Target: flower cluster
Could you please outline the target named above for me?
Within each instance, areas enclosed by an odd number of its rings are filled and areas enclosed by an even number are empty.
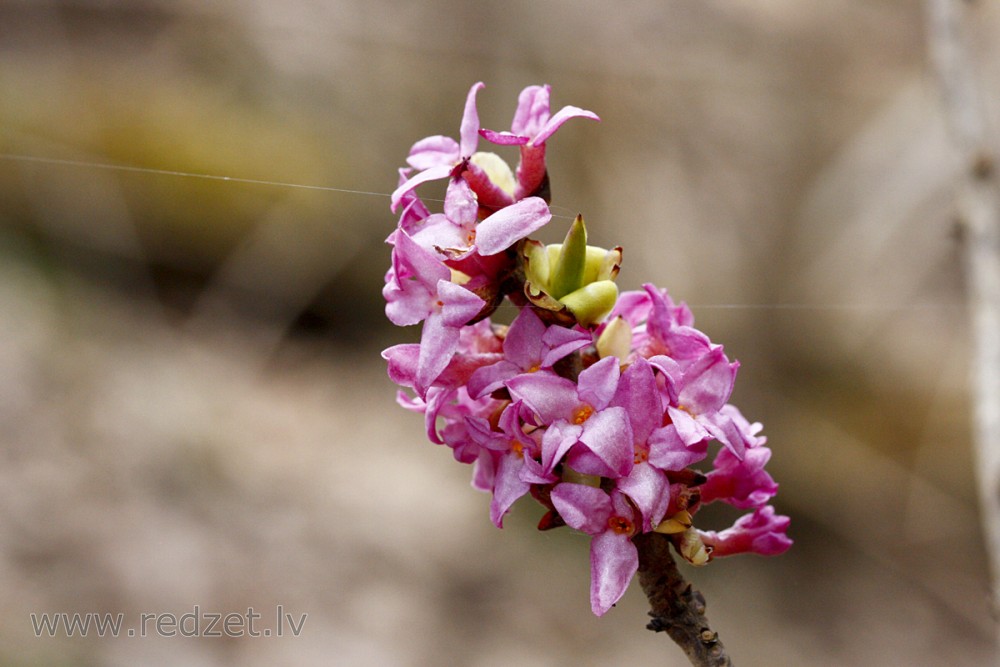
[[[431,136],[413,145],[390,204],[400,223],[387,240],[393,253],[383,292],[388,319],[401,326],[423,323],[420,343],[396,345],[384,351],[391,380],[412,392],[398,392],[400,405],[423,415],[429,440],[450,447],[457,461],[474,465],[473,486],[492,494],[490,516],[499,528],[515,500],[529,494],[547,509],[538,526],[541,530],[567,525],[591,536],[591,607],[600,616],[621,598],[639,565],[634,537],[653,531],[669,535],[678,553],[691,564],[703,565],[715,557],[740,553],[781,554],[792,544],[785,532],[790,521],[767,504],[778,488],[764,467],[771,455],[758,423],[750,423],[729,401],[738,366],[693,325],[692,311],[653,285],[620,294],[615,282],[623,251],[589,246],[582,216],[571,224],[563,244],[544,245],[527,237],[550,222],[545,144],[568,118],[600,119],[593,113],[570,105],[551,114],[548,86],[530,86],[521,93],[509,132],[480,129],[476,104],[482,82],[469,90],[458,139]],[[749,511],[731,527],[718,532],[696,528],[693,518],[701,506],[718,501]],[[447,178],[443,210],[432,213],[415,192],[419,184]],[[480,137],[496,145],[519,147],[520,159],[515,171],[495,153],[478,151]],[[508,327],[490,320],[502,303],[511,303],[518,313]],[[713,443],[719,443],[710,465],[694,468],[708,459]]]

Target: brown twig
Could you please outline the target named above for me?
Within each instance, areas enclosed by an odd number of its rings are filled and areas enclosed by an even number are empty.
[[[639,553],[639,582],[650,603],[652,619],[646,627],[656,632],[666,632],[683,650],[693,665],[697,667],[732,667],[733,663],[716,632],[712,630],[705,614],[705,600],[701,593],[693,588],[681,575],[671,553],[671,541],[667,536],[656,533],[648,533],[636,537],[634,541]]]

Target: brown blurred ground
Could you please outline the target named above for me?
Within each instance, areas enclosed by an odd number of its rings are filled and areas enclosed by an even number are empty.
[[[549,146],[555,212],[586,215],[595,243],[625,246],[624,288],[655,281],[692,305],[699,325],[743,364],[734,400],[769,435],[780,510],[792,516],[795,547],[781,558],[723,560],[689,574],[708,597],[710,614],[740,665],[989,664],[994,658],[985,561],[977,524],[968,421],[966,317],[949,194],[955,171],[926,69],[920,7],[902,0],[653,2],[430,2],[0,2],[0,598],[0,663],[18,665],[471,665],[684,664],[677,649],[643,629],[646,608],[638,589],[601,620],[588,612],[586,538],[533,531],[537,509],[519,505],[502,533],[489,525],[486,498],[468,488],[468,471],[424,440],[420,420],[396,408],[378,351],[417,334],[386,325],[379,293],[388,255],[382,241],[394,224],[386,198],[411,142],[432,133],[456,134],[464,93],[479,79],[482,124],[504,129],[523,85],[551,82],[555,105],[574,104],[597,111],[604,121],[568,123]],[[30,612],[160,612],[272,610],[277,605],[308,618],[300,638],[42,639],[32,636]],[[31,156],[341,188],[336,192],[34,162],[10,156]],[[993,4],[979,9],[980,77],[996,99],[1000,12]]]

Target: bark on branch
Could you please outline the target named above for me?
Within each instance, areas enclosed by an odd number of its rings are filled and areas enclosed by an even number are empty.
[[[639,582],[650,603],[652,619],[646,627],[656,632],[665,631],[681,648],[695,667],[732,667],[733,664],[716,632],[712,630],[705,614],[705,598],[685,580],[679,571],[671,553],[671,541],[667,536],[656,533],[646,533],[633,539],[639,554]]]

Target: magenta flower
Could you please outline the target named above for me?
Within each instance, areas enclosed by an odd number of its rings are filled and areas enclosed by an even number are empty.
[[[766,506],[738,519],[732,527],[717,533],[713,531],[698,531],[703,543],[712,549],[712,557],[733,555],[741,553],[756,553],[762,555],[777,555],[786,551],[793,542],[785,535],[791,519],[785,516],[776,515],[773,506]]]
[[[567,462],[576,472],[601,476],[617,477],[628,474],[633,464],[633,443],[631,427],[625,409],[610,404],[616,393],[620,373],[617,359],[610,357],[599,361],[580,373],[577,383],[547,371],[519,375],[507,381],[508,390],[516,400],[520,400],[535,413],[543,424],[550,425],[543,439],[542,460],[544,472],[551,472],[564,456],[568,456]]]
[[[676,305],[665,290],[661,290],[650,284],[644,284],[644,291],[623,292],[608,319],[621,316],[634,328],[633,345],[638,355],[648,358],[658,355],[665,356],[681,368],[710,351],[712,344],[706,335],[693,327],[693,316],[689,308],[683,303]]]
[[[502,387],[506,381],[522,373],[532,373],[541,369],[550,369],[557,361],[591,343],[592,335],[584,331],[555,326],[547,327],[530,308],[523,308],[511,325],[503,342],[504,358],[493,365],[481,367],[469,378],[468,387],[471,395],[477,397],[490,393]]]
[[[550,472],[544,471],[537,459],[541,451],[541,431],[536,429],[528,433],[522,426],[522,403],[518,401],[506,406],[498,422],[499,431],[490,429],[488,421],[481,419],[468,419],[470,435],[480,446],[498,452],[490,514],[491,519],[496,526],[502,528],[503,517],[515,501],[527,493],[533,484],[549,484],[557,482],[558,478]]]
[[[738,458],[742,458],[747,444],[745,437],[729,415],[722,411],[733,389],[738,363],[731,363],[726,357],[721,346],[713,346],[710,350],[685,368],[681,368],[672,358],[661,355],[651,358],[650,363],[662,370],[667,378],[667,385],[673,399],[666,409],[670,422],[670,429],[663,436],[689,447],[714,438],[730,449]]]
[[[771,450],[764,446],[757,446],[746,450],[744,458],[740,460],[727,447],[720,450],[713,463],[713,470],[707,474],[706,482],[700,486],[702,503],[708,503],[719,500],[741,509],[760,507],[768,502],[777,492],[778,486],[764,468],[771,455]]]
[[[415,231],[415,227],[424,221],[430,216],[430,212],[413,190],[405,193],[398,202],[398,206],[402,208],[398,224],[398,228],[403,230],[407,233],[412,235]],[[409,174],[412,170],[407,168],[401,168],[399,171],[399,178],[398,185],[402,185],[408,180]]]
[[[402,201],[421,184],[448,177],[465,179],[477,194],[479,205],[489,210],[496,210],[512,204],[516,201],[513,195],[513,177],[505,163],[493,154],[477,153],[479,120],[476,102],[477,92],[486,86],[478,81],[469,91],[460,127],[460,141],[441,135],[430,136],[417,142],[412,146],[407,162],[419,172],[398,186],[391,196],[391,209],[395,212]]]
[[[476,105],[477,92],[486,86],[481,81],[473,85],[468,93],[460,127],[460,141],[441,135],[430,136],[415,143],[412,147],[407,162],[419,172],[401,184],[392,194],[390,200],[392,212],[395,212],[402,200],[418,186],[423,183],[448,177],[475,153],[478,142],[478,132],[479,120]]]
[[[655,458],[657,443],[652,437],[660,426],[664,412],[652,367],[646,360],[639,358],[622,374],[613,404],[626,408],[633,436],[634,465],[627,475],[620,477],[617,481],[617,488],[628,496],[639,510],[643,519],[643,531],[650,531],[661,521],[668,508],[670,500],[669,482],[663,470],[653,465],[651,457]]]
[[[634,512],[623,494],[613,491],[610,496],[599,488],[573,483],[563,483],[555,487],[551,494],[553,504],[566,524],[592,536],[590,552],[591,568],[591,588],[590,597],[592,610],[595,615],[602,616],[622,597],[638,568],[638,553],[630,538],[636,533]]]
[[[514,194],[515,200],[538,193],[545,185],[546,168],[545,161],[545,143],[563,123],[572,118],[579,117],[600,121],[599,117],[593,112],[573,106],[565,106],[553,115],[550,114],[550,85],[528,86],[520,94],[517,108],[512,121],[510,132],[497,132],[482,128],[478,134],[496,145],[520,145],[520,162],[516,171],[517,185]]]
[[[450,269],[418,245],[403,230],[398,230],[394,238],[392,275],[382,292],[387,301],[386,312],[390,320],[401,326],[424,322],[415,377],[414,387],[421,396],[449,363],[459,343],[460,329],[481,311],[485,303],[481,298],[462,287],[450,282]]]
[[[419,225],[414,225],[413,240],[425,248],[434,249],[446,258],[460,259],[475,251],[484,256],[494,255],[503,251],[521,239],[541,228],[551,220],[551,214],[545,201],[537,197],[531,197],[510,205],[494,213],[477,223],[479,207],[476,196],[467,182],[459,177],[450,181],[446,194],[443,214],[431,214]]]

